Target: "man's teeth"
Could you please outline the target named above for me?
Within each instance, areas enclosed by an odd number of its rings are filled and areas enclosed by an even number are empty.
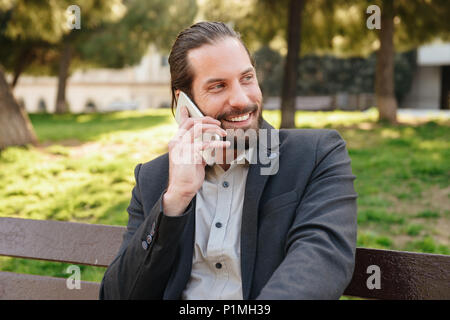
[[[243,121],[247,120],[249,117],[250,113],[247,114],[239,117],[236,117],[228,119],[226,120],[234,122]]]

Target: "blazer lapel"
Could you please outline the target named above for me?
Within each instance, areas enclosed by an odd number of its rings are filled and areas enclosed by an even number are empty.
[[[251,286],[253,277],[254,265],[256,256],[258,228],[258,214],[259,202],[266,183],[268,179],[269,175],[261,175],[261,169],[265,167],[259,162],[250,165],[247,177],[243,207],[241,231],[241,269],[242,283],[243,299],[250,299]],[[273,128],[273,127],[264,120],[260,128],[267,129],[268,135]],[[267,137],[267,153],[271,154],[270,136]]]

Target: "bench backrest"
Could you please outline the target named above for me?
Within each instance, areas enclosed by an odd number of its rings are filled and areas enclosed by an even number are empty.
[[[71,263],[74,264],[107,267],[118,252],[125,227],[112,226],[67,222],[10,218],[0,218],[0,255],[14,257]],[[363,248],[357,248],[355,269],[353,277],[344,294],[363,298],[386,299],[450,299],[450,256]],[[66,279],[43,276],[20,274],[9,272],[0,272],[0,299],[98,299],[99,283],[93,282],[81,281],[81,289],[68,289]]]

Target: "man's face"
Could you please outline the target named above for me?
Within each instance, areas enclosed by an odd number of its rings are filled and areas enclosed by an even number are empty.
[[[246,130],[251,128],[257,130],[262,119],[262,95],[258,83],[255,70],[245,49],[238,39],[229,37],[218,41],[210,45],[205,45],[188,52],[188,60],[193,71],[192,94],[197,105],[203,114],[219,120],[223,129],[241,129]]]

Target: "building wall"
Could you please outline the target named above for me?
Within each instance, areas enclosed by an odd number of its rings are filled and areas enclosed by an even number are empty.
[[[450,65],[450,43],[437,42],[419,47],[417,51],[417,67],[410,90],[402,102],[401,107],[405,108],[428,109],[440,109],[442,84],[442,68],[446,65]]]
[[[440,109],[441,78],[441,66],[418,66],[414,75],[410,91],[405,97],[402,103],[401,107],[404,108],[427,109]]]
[[[66,96],[71,112],[77,113],[89,111],[85,108],[88,104],[95,105],[96,111],[112,111],[132,109],[158,108],[164,106],[170,106],[171,99],[170,86],[170,74],[166,56],[157,53],[154,48],[150,47],[148,53],[142,59],[139,65],[121,69],[93,69],[76,71],[68,80],[66,90]],[[14,89],[14,93],[18,101],[23,103],[28,112],[38,112],[40,103],[45,102],[47,112],[54,112],[56,103],[57,77],[38,77],[22,76]]]

